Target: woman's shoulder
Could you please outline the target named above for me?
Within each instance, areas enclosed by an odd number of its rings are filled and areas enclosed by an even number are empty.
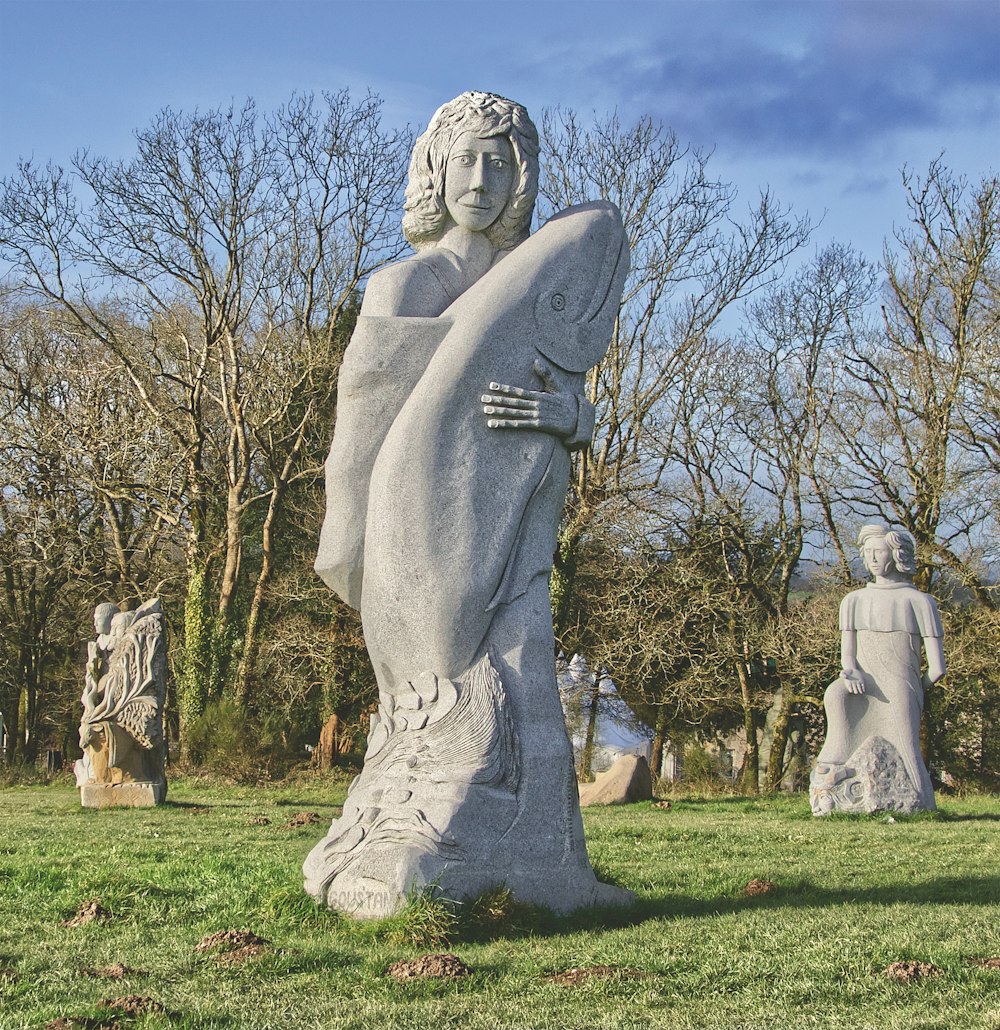
[[[454,255],[444,248],[430,248],[375,272],[369,279],[364,296],[361,313],[370,316],[396,316],[437,317],[463,292],[462,274]]]

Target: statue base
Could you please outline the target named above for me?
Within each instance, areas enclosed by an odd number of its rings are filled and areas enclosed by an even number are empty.
[[[167,791],[166,781],[157,782],[126,782],[114,784],[100,783],[86,783],[81,786],[81,803],[83,807],[92,808],[133,807],[153,807],[164,802]]]
[[[929,805],[923,801],[897,749],[883,737],[873,736],[867,740],[843,763],[817,763],[810,777],[810,803],[814,816],[825,816],[837,811],[853,813],[897,812],[906,814],[935,808],[932,797]]]

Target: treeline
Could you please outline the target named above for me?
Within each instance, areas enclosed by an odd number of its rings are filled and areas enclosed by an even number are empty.
[[[588,384],[599,413],[593,448],[577,458],[553,579],[553,606],[560,645],[607,671],[664,742],[743,725],[750,745],[743,774],[748,789],[780,781],[793,722],[820,725],[817,702],[837,668],[836,603],[856,572],[851,538],[865,520],[902,524],[918,539],[919,583],[946,603],[950,675],[928,704],[930,759],[959,779],[982,780],[997,772],[1000,628],[994,554],[1000,503],[998,181],[960,182],[940,163],[902,180],[912,216],[876,265],[842,245],[808,256],[809,227],[764,192],[748,205],[711,175],[709,158],[646,118],[628,126],[612,116],[583,125],[570,111],[544,113],[540,219],[569,204],[605,196],[622,208],[634,260],[611,350]],[[190,116],[165,111],[138,136],[134,158],[115,162],[81,153],[67,170],[25,162],[1,185],[0,248],[10,268],[0,303],[0,477],[0,620],[0,706],[9,730],[8,758],[32,759],[45,742],[69,748],[75,734],[84,642],[97,601],[129,605],[158,592],[171,625],[171,731],[195,762],[234,751],[265,772],[300,754],[332,714],[358,747],[375,690],[356,619],[310,572],[323,506],[322,468],[335,420],[336,376],[369,272],[406,252],[399,227],[410,134],[383,126],[378,99],[342,93],[294,100],[270,115],[245,107]],[[768,779],[761,784],[756,741],[770,711]]]

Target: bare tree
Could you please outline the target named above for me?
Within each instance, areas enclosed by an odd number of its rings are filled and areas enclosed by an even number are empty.
[[[648,508],[675,452],[674,436],[686,429],[678,400],[700,349],[713,346],[710,337],[724,312],[779,275],[787,258],[806,241],[810,227],[805,219],[793,219],[765,192],[740,220],[736,214],[734,188],[710,178],[708,154],[682,146],[675,135],[646,117],[627,127],[613,114],[584,128],[573,111],[545,111],[540,128],[545,168],[540,188],[543,213],[597,198],[611,199],[621,209],[633,260],[608,356],[592,373],[590,391],[598,413],[593,449],[578,457],[573,494],[568,505],[554,577],[557,633],[564,619],[558,605],[571,589],[576,550],[600,506],[615,498]]]
[[[137,157],[120,163],[80,154],[70,172],[23,163],[17,176],[5,182],[0,203],[0,246],[18,269],[21,288],[58,309],[86,336],[115,356],[152,422],[169,435],[184,468],[182,499],[173,516],[186,533],[185,645],[181,689],[183,714],[190,718],[232,681],[228,659],[235,643],[252,657],[260,606],[272,568],[265,558],[258,571],[249,637],[234,632],[235,600],[244,582],[246,537],[252,526],[268,534],[289,482],[306,473],[304,442],[332,396],[341,318],[368,272],[398,254],[402,240],[392,219],[409,144],[407,134],[381,130],[378,99],[370,96],[355,104],[346,93],[297,99],[267,119],[252,106],[185,116],[166,111],[137,136]],[[245,702],[249,659],[238,666],[236,693]]]
[[[1000,237],[1000,183],[994,176],[971,188],[936,159],[922,178],[905,171],[903,181],[910,210],[910,224],[895,233],[895,246],[887,244],[884,257],[887,280],[880,327],[854,337],[846,365],[854,384],[842,409],[841,439],[858,480],[849,498],[855,512],[903,525],[915,536],[923,563],[915,580],[921,589],[929,589],[935,571],[945,572],[973,592],[980,602],[995,608],[997,601],[981,558],[983,541],[996,532],[995,512],[990,503],[996,468],[989,463],[991,428],[983,383],[994,376],[998,319],[996,299]]]

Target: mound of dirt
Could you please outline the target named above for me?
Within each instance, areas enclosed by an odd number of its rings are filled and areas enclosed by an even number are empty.
[[[574,987],[579,986],[593,979],[617,978],[622,979],[644,979],[653,976],[651,972],[630,967],[622,967],[610,965],[597,964],[585,967],[575,967],[561,971],[548,974],[544,979],[546,983],[551,983],[566,987]]]
[[[261,815],[257,815],[247,820],[246,825],[249,826],[265,826],[270,825],[271,821],[268,817]]]
[[[387,969],[387,974],[397,980],[406,980],[418,978],[451,978],[469,975],[471,971],[456,955],[449,953],[441,954],[426,954],[413,959],[394,963]]]
[[[320,817],[318,813],[312,812],[301,812],[296,814],[285,824],[285,828],[290,829],[320,823]]]
[[[1000,971],[1000,957],[978,958],[971,957],[966,960],[970,965],[974,965],[986,969],[991,970]]]
[[[923,978],[936,977],[942,972],[939,968],[930,963],[911,960],[892,962],[883,972],[889,978],[901,982],[913,982]]]
[[[672,807],[672,801],[669,799],[654,799],[652,807],[663,810],[670,810]]]
[[[105,922],[112,918],[112,913],[104,907],[99,899],[91,899],[80,904],[75,916],[70,919],[61,921],[59,925],[65,928],[76,928],[84,926],[92,922]]]
[[[195,948],[196,952],[218,950],[217,962],[226,965],[235,965],[272,950],[272,943],[248,930],[225,930],[204,937]]]
[[[765,879],[754,878],[749,881],[744,888],[744,892],[746,896],[751,897],[761,896],[775,893],[777,890],[777,884]]]
[[[129,1017],[137,1017],[149,1013],[166,1013],[165,1007],[151,997],[135,995],[129,995],[111,999],[101,999],[100,1005],[109,1009],[120,1012]]]
[[[121,980],[126,977],[141,976],[148,976],[149,972],[145,970],[130,968],[121,963],[116,963],[108,966],[95,968],[87,967],[82,968],[78,971],[79,975],[86,977],[117,980]]]

